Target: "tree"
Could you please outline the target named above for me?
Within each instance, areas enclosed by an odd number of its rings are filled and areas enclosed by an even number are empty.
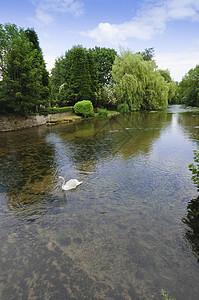
[[[153,110],[158,110],[166,108],[168,104],[168,85],[160,74],[156,69],[155,63],[151,60],[147,61],[143,59],[142,55],[138,54],[134,54],[130,50],[121,52],[121,54],[117,56],[113,65],[112,72],[112,77],[115,83],[114,90],[115,88],[116,92],[120,97],[120,102],[128,104],[131,110],[138,110],[142,109]]]
[[[66,51],[65,56],[66,57],[62,56],[55,61],[55,66],[52,70],[50,79],[51,87],[52,98],[55,99],[64,100],[65,98],[64,99],[60,99],[60,88],[63,84],[66,85],[65,83],[68,81],[70,66],[72,65],[69,65],[69,59],[65,59],[68,54]]]
[[[43,56],[42,51],[39,45],[39,40],[37,34],[33,28],[28,28],[25,32],[30,42],[32,42],[34,49],[37,49],[38,51],[38,58],[40,61],[42,73],[42,82],[43,86],[49,87],[49,74],[47,70],[46,69],[46,65]]]
[[[178,89],[180,99],[181,97],[182,102],[188,104],[186,105],[195,106],[199,106],[199,65],[197,65],[194,69],[190,69],[188,73],[186,74],[180,83]]]
[[[94,90],[95,92],[95,86],[94,81],[91,80],[91,70],[93,65],[93,61],[91,56],[86,49],[79,45],[67,51],[64,56],[55,61],[55,66],[52,70],[51,82],[53,90],[53,96],[57,98],[60,106],[67,105],[74,105],[78,101],[85,100],[89,100],[93,101],[95,97]],[[95,78],[92,76],[93,80]]]
[[[29,39],[23,29],[18,29],[16,25],[12,24],[0,25],[0,93],[0,110],[6,112],[15,112],[26,115],[37,111],[41,105],[45,105],[48,97],[48,86],[43,84],[44,66],[43,62],[42,52],[35,48],[33,44]]]
[[[91,89],[91,76],[89,70],[88,58],[86,52],[86,51],[83,47],[79,46],[75,47],[74,47],[72,55],[72,64],[70,69],[70,73],[69,84],[67,92],[68,96],[68,101],[70,101],[70,104],[74,104],[78,101],[85,100],[91,100],[94,96]]]
[[[160,74],[168,84],[169,89],[168,92],[168,102],[169,104],[173,104],[178,103],[178,100],[176,96],[177,84],[176,82],[172,80],[170,73],[171,72],[167,69],[165,70],[159,69],[159,72]]]
[[[111,74],[112,66],[114,62],[117,53],[114,49],[108,48],[104,48],[96,47],[90,50],[92,51],[94,56],[94,60],[96,64],[97,74],[98,85],[101,86],[102,86],[105,84],[109,84],[111,79]]]
[[[170,72],[167,68],[166,70],[159,69],[159,71],[160,75],[164,78],[167,83],[172,82],[172,78],[171,77]]]
[[[139,54],[141,54],[144,60],[147,61],[154,61],[153,59],[155,51],[154,48],[146,48],[144,51],[136,53]]]
[[[87,99],[90,99],[94,105],[98,105],[98,99],[97,95],[101,87],[105,84],[110,83],[112,66],[117,52],[113,49],[107,48],[100,48],[98,47],[86,49],[81,46],[75,46],[66,52],[65,55],[56,60],[54,69],[52,69],[51,78],[53,97],[59,100],[59,105],[67,104],[71,104],[77,101],[85,99],[85,91],[87,88]],[[60,86],[62,86],[61,93],[60,92]],[[76,60],[77,56],[81,59]]]

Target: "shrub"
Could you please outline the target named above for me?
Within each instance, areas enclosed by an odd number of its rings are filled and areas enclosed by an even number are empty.
[[[107,109],[99,109],[98,112],[98,116],[102,117],[106,117],[108,114],[108,113]]]
[[[89,117],[94,116],[94,111],[93,106],[91,101],[87,100],[82,100],[84,101],[78,101],[74,106],[74,110],[75,114],[79,115],[83,115],[83,117]]]
[[[126,113],[129,112],[129,107],[127,103],[122,103],[118,105],[117,110],[122,113]]]

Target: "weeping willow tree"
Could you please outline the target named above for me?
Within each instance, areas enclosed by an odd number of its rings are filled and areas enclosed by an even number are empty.
[[[119,102],[128,104],[131,110],[138,110],[142,109],[153,110],[160,110],[166,108],[168,104],[168,98],[169,86],[168,84],[156,69],[156,64],[152,61],[145,61],[141,54],[135,54],[128,50],[129,51],[122,51],[120,55],[117,56],[114,62],[112,69],[112,77],[115,84],[114,86],[115,92],[120,99]]]

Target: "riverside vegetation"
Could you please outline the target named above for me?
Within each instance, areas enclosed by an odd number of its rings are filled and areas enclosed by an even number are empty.
[[[87,100],[91,101],[94,108],[111,109],[117,109],[118,105],[126,105],[125,111],[144,110],[161,110],[166,108],[168,104],[176,103],[180,102],[195,106],[199,105],[198,85],[199,67],[189,71],[179,84],[173,81],[168,70],[160,70],[153,59],[154,55],[154,48],[145,49],[143,52],[134,53],[129,50],[122,50],[118,54],[114,49],[98,47],[87,49],[80,45],[75,46],[68,50],[55,61],[55,65],[50,74],[47,71],[39,41],[37,34],[33,28],[23,29],[14,24],[6,24],[0,24],[0,114],[20,114],[26,116],[36,114],[46,114],[51,110],[62,107],[73,106],[79,101]]]

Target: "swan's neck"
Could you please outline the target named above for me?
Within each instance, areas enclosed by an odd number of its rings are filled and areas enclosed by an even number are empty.
[[[65,185],[65,178],[64,178],[61,176],[58,177],[63,180],[62,187]]]

